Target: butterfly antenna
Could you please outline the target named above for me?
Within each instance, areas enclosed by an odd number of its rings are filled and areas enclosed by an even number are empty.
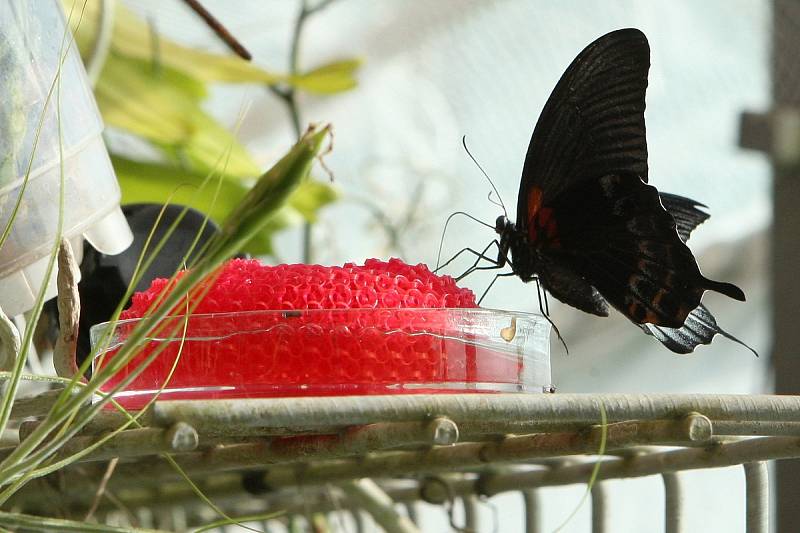
[[[568,347],[559,330],[555,324],[549,316],[549,309],[546,303],[546,292],[544,299],[545,303],[543,307],[543,303],[542,290],[538,278],[534,278],[536,283],[537,289],[537,294],[539,302],[539,307],[541,312],[544,317],[550,324],[557,336],[557,337],[564,347],[567,354],[569,356],[569,351]]]
[[[488,194],[487,198],[489,202],[495,205],[504,209],[505,209],[501,202],[494,200],[493,195],[495,193],[491,190]]]
[[[443,245],[443,243],[448,226],[452,218],[453,218],[457,215],[462,215],[472,220],[493,230],[495,229],[495,227],[478,219],[475,217],[465,212],[461,211],[456,211],[448,216],[443,230],[438,249],[436,266],[436,270],[434,272],[439,269],[440,262]]]
[[[490,184],[500,203],[500,207],[502,208],[507,219],[508,217],[508,213],[497,189],[495,185],[491,179],[472,154],[467,146],[466,141],[466,134],[462,138],[462,144],[467,154],[482,173]]]

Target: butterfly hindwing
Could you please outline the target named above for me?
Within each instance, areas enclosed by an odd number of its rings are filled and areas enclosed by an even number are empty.
[[[659,194],[663,206],[668,213],[672,216],[675,221],[677,230],[679,235],[684,242],[688,240],[690,233],[698,226],[708,219],[710,215],[697,207],[707,207],[707,206],[688,198],[673,194],[661,192]]]
[[[670,328],[646,324],[639,324],[643,331],[654,337],[666,347],[676,353],[683,354],[692,353],[697,346],[710,344],[714,337],[719,334],[742,345],[758,356],[757,352],[752,348],[720,327],[711,312],[702,303],[691,311],[681,328]],[[667,193],[660,193],[662,203],[665,208],[676,221],[677,229],[683,241],[687,241],[692,231],[700,224],[709,218],[708,214],[697,208],[706,206],[691,199]]]
[[[649,45],[643,33],[636,29],[622,29],[604,35],[585,48],[569,66],[555,87],[542,112],[533,133],[524,164],[518,202],[517,225],[523,229],[534,213],[537,194],[541,205],[551,203],[564,191],[582,181],[606,174],[625,172],[640,176],[646,182],[648,171],[644,115],[649,59]]]
[[[608,316],[608,306],[605,300],[594,287],[579,275],[564,266],[558,261],[544,259],[539,265],[539,277],[545,289],[560,301],[588,313],[603,317]]]
[[[632,174],[610,174],[591,182],[585,182],[563,193],[553,205],[549,223],[556,227],[557,245],[550,250],[543,248],[543,255],[555,254],[593,286],[607,301],[636,324],[647,323],[675,328],[680,328],[691,311],[698,306],[704,290],[712,289],[738,299],[744,298],[742,292],[735,286],[706,279],[700,272],[693,255],[678,234],[675,220],[663,207],[657,190]]]

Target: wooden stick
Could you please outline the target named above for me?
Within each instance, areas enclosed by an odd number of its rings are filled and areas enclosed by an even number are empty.
[[[216,34],[233,52],[243,59],[248,61],[252,59],[252,55],[227,29],[224,25],[202,6],[200,2],[196,0],[184,0],[184,3],[194,11]]]

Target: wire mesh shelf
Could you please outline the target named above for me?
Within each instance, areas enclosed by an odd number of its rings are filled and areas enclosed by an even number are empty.
[[[86,508],[91,504],[110,459],[120,458],[107,485],[115,500],[103,499],[97,510],[99,516],[124,510],[184,508],[188,526],[203,520],[205,504],[178,472],[160,456],[168,453],[207,496],[228,513],[236,515],[279,511],[305,514],[347,509],[367,512],[387,531],[419,531],[408,513],[398,512],[396,503],[425,502],[452,506],[454,499],[463,500],[468,529],[472,528],[469,509],[475,498],[513,491],[521,493],[526,506],[527,532],[539,531],[538,488],[588,482],[597,461],[602,461],[592,491],[593,531],[605,531],[604,480],[662,475],[665,487],[666,532],[682,531],[680,471],[742,465],[745,471],[747,532],[768,532],[769,497],[766,460],[800,457],[800,396],[569,394],[435,394],[157,402],[142,416],[143,428],[126,430],[60,473],[59,483],[70,490],[59,492],[48,478],[31,483],[16,495],[13,504],[32,513],[52,505],[56,496],[65,507]],[[59,453],[68,454],[83,449],[126,421],[118,412],[104,411]],[[32,430],[54,396],[49,392],[35,400],[19,402],[14,416],[20,420],[20,439]],[[606,453],[597,456],[603,440]],[[608,423],[601,424],[603,410]]]

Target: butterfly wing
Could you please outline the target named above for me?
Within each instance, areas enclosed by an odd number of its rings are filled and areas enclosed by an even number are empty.
[[[707,213],[697,208],[701,207],[706,208],[707,206],[688,198],[668,193],[660,192],[659,195],[661,202],[666,211],[672,216],[676,224],[676,228],[681,239],[686,243],[692,231],[711,216]]]
[[[710,344],[714,337],[719,334],[742,345],[758,356],[757,352],[752,348],[720,327],[711,313],[705,305],[701,304],[690,312],[683,325],[679,328],[668,328],[645,323],[640,325],[641,329],[649,335],[653,336],[674,353],[685,354],[693,352],[697,346]],[[697,208],[706,206],[689,198],[667,193],[660,193],[661,202],[664,207],[675,220],[678,233],[683,241],[687,241],[692,231],[700,224],[709,218],[709,214]]]
[[[517,227],[524,230],[541,206],[549,203],[578,182],[608,174],[624,172],[634,174],[646,182],[648,173],[644,115],[649,66],[649,46],[645,35],[637,29],[621,29],[602,36],[585,48],[569,66],[555,87],[544,107],[533,133],[524,164],[518,200]]]
[[[693,352],[697,346],[710,344],[715,335],[719,334],[747,348],[758,357],[758,353],[744,342],[733,336],[719,327],[710,311],[702,303],[689,314],[681,328],[670,328],[648,324],[639,325],[645,333],[653,336],[674,353],[685,354]]]
[[[536,125],[526,157],[519,194],[517,228],[528,237],[525,245],[535,249],[536,261],[520,261],[520,244],[512,251],[518,273],[537,270],[545,287],[558,284],[549,274],[546,267],[550,263],[581,278],[633,322],[680,328],[707,288],[744,300],[742,291],[733,285],[705,279],[680,235],[701,221],[686,203],[680,203],[674,195],[666,196],[690,213],[677,221],[664,209],[658,191],[647,184],[647,151],[644,116],[650,48],[643,33],[635,29],[623,29],[604,35],[585,48],[568,67],[549,98]],[[586,290],[571,291],[568,303],[584,310],[602,311],[595,294]],[[565,294],[565,287],[556,287],[555,297]]]
[[[631,174],[613,174],[582,183],[566,191],[551,205],[549,215],[543,225],[541,216],[537,216],[531,232],[550,245],[542,250],[544,255],[552,256],[588,281],[607,301],[635,323],[647,323],[679,329],[691,311],[698,306],[704,290],[715,290],[736,299],[745,299],[742,291],[733,285],[709,280],[702,275],[692,254],[679,235],[675,219],[663,208],[658,190]]]

